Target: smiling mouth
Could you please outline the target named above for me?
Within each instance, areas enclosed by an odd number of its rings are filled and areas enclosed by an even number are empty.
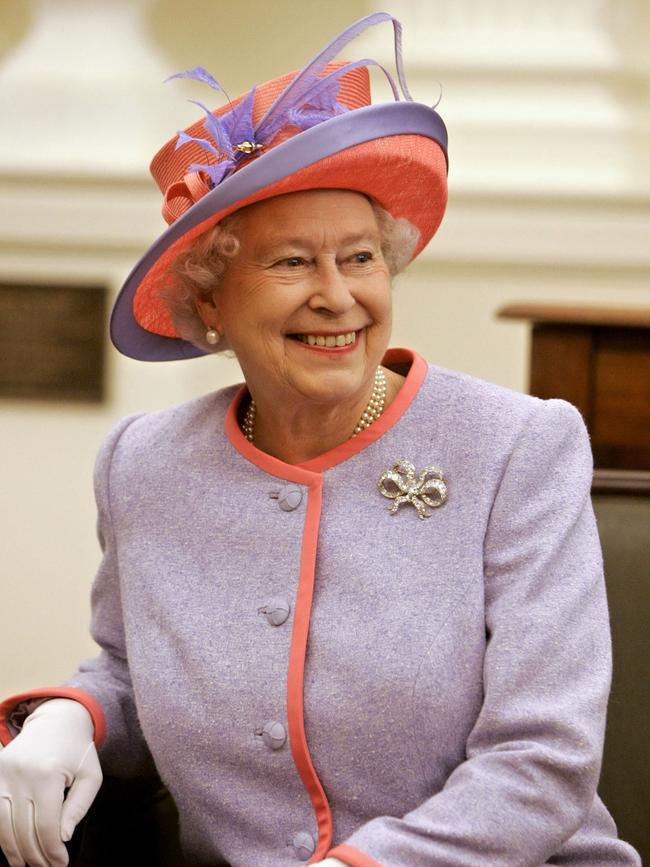
[[[350,346],[356,342],[358,332],[352,330],[351,332],[341,333],[334,335],[328,334],[302,333],[289,335],[290,338],[313,347],[334,348],[342,348]]]

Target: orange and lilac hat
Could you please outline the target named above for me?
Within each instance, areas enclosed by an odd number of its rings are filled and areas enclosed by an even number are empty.
[[[302,70],[271,80],[213,111],[198,102],[207,116],[181,132],[163,146],[154,157],[150,169],[163,194],[163,214],[169,226],[134,267],[115,302],[111,318],[111,339],[118,350],[131,358],[153,361],[184,359],[201,355],[205,352],[179,336],[160,290],[169,287],[171,263],[201,234],[238,208],[274,196],[307,189],[348,189],[368,195],[396,218],[407,218],[421,233],[414,257],[428,243],[442,221],[447,199],[447,135],[445,125],[435,109],[413,101],[407,88],[401,59],[401,24],[388,13],[375,13],[359,20],[334,39]],[[396,101],[371,105],[368,68],[380,65],[368,58],[353,62],[331,62],[345,45],[371,25],[386,21],[393,23],[398,87],[384,68]],[[202,66],[173,76],[196,79],[219,91],[224,90]]]

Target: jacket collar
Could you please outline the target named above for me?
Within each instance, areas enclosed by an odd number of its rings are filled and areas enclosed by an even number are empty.
[[[243,434],[238,422],[238,410],[248,391],[245,384],[238,390],[228,408],[225,420],[225,432],[232,446],[247,460],[271,475],[298,483],[309,485],[321,473],[347,460],[368,447],[400,420],[417,394],[427,374],[427,365],[424,359],[412,350],[401,348],[388,349],[382,361],[383,366],[410,365],[404,382],[395,398],[379,419],[356,436],[310,460],[298,465],[288,464],[256,448]]]

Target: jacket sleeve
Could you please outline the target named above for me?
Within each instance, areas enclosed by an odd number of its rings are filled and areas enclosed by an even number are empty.
[[[369,821],[329,853],[356,867],[442,865],[449,867],[505,866],[538,867],[554,855],[584,822],[593,804],[600,770],[611,669],[609,622],[599,540],[591,504],[592,459],[587,433],[578,411],[562,400],[540,401],[514,444],[493,502],[484,542],[485,619],[487,646],[484,661],[484,702],[466,744],[466,760],[454,769],[442,790],[404,817],[381,816]]]
[[[124,432],[137,416],[130,416],[119,422],[102,445],[95,464],[94,483],[98,514],[98,535],[103,555],[92,589],[91,600],[92,607],[91,634],[102,650],[97,656],[81,663],[78,670],[63,687],[41,688],[5,700],[0,707],[5,741],[17,733],[25,716],[44,698],[63,697],[79,700],[91,713],[95,726],[95,739],[103,771],[111,776],[128,777],[153,773],[154,766],[139,725],[129,670],[122,615],[117,541],[113,532],[110,501],[110,472],[113,455]]]

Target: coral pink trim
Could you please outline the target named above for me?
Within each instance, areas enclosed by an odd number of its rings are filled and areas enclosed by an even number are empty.
[[[305,730],[303,694],[304,670],[314,585],[317,542],[322,500],[322,478],[319,477],[309,488],[302,547],[299,582],[294,611],[294,617],[288,668],[287,697],[287,712],[290,744],[294,762],[313,805],[318,827],[318,842],[316,850],[308,863],[315,863],[323,859],[331,845],[333,833],[332,815],[324,790],[311,761]]]
[[[344,861],[350,867],[384,867],[384,865],[353,847],[347,844],[342,844],[327,852],[328,856],[334,857]]]
[[[427,374],[427,365],[423,358],[411,350],[402,348],[394,348],[387,351],[382,360],[383,365],[410,363],[410,369],[398,393],[379,419],[355,437],[349,439],[337,447],[300,465],[301,468],[316,472],[323,472],[358,453],[380,437],[399,421],[417,394]]]
[[[319,477],[316,473],[303,469],[299,466],[288,464],[256,448],[244,435],[238,423],[238,409],[243,399],[248,393],[245,383],[236,393],[228,409],[223,427],[230,442],[243,457],[269,474],[279,478],[307,486],[314,483]]]
[[[290,465],[261,451],[248,441],[242,432],[237,419],[239,406],[247,392],[245,384],[237,392],[228,409],[225,421],[225,432],[232,445],[249,461],[270,474],[282,479],[309,486],[315,480],[315,475],[324,472],[360,452],[384,434],[402,417],[417,394],[427,374],[427,365],[423,358],[411,350],[402,348],[394,348],[387,351],[382,360],[383,365],[410,363],[410,369],[397,395],[379,419],[355,437],[324,453],[299,465]]]
[[[248,390],[243,384],[230,403],[225,420],[225,432],[230,442],[244,458],[272,476],[307,486],[308,495],[302,545],[299,581],[296,599],[287,678],[287,712],[290,744],[295,765],[312,802],[318,827],[319,837],[316,849],[308,864],[315,864],[327,856],[333,837],[332,815],[326,794],[311,761],[304,723],[304,671],[312,604],[323,482],[322,473],[363,450],[393,426],[405,413],[418,391],[427,374],[427,364],[418,354],[406,349],[391,349],[384,355],[383,364],[410,363],[410,369],[399,392],[380,418],[356,437],[301,465],[290,465],[257,449],[243,434],[238,423],[238,409]],[[344,844],[328,853],[334,856],[338,854],[353,867],[383,867],[375,861],[352,847]]]
[[[0,702],[0,742],[5,746],[13,739],[14,735],[9,725],[9,718],[19,704],[31,700],[45,698],[65,698],[75,700],[81,703],[91,715],[94,727],[94,740],[96,747],[100,746],[106,736],[106,723],[103,711],[99,703],[91,696],[82,690],[74,687],[50,687],[36,689],[28,692],[12,696]]]

